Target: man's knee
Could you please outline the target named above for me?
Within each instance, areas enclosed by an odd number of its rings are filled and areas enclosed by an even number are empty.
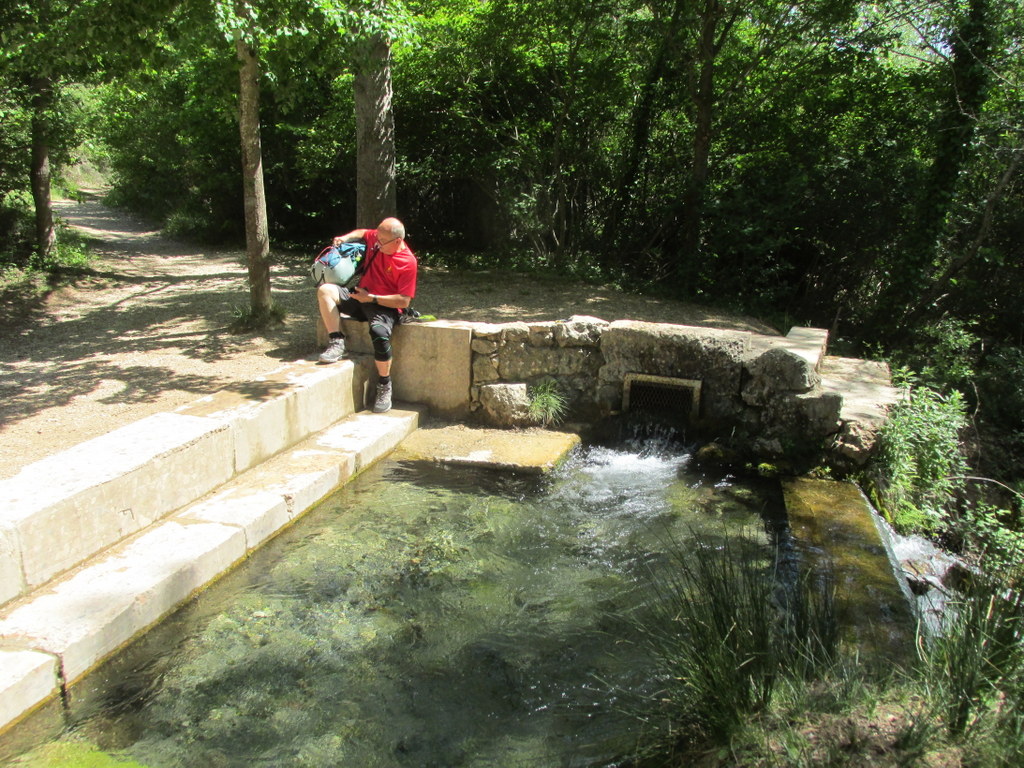
[[[374,351],[374,356],[376,360],[381,362],[391,360],[392,356],[391,336],[392,328],[388,323],[371,321],[369,325],[369,330]]]
[[[340,294],[336,285],[329,283],[323,283],[317,287],[317,295],[320,300],[327,301],[333,304],[337,304],[340,300]]]

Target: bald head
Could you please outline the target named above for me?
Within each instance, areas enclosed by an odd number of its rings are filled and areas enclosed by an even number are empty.
[[[392,217],[388,217],[381,221],[377,228],[379,232],[387,233],[387,239],[393,238],[404,239],[405,235],[405,228],[402,222],[396,218]]]

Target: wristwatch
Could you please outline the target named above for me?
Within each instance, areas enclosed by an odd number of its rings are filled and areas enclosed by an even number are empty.
[[[373,294],[374,293],[369,293],[370,302],[372,303],[376,303],[377,299],[377,295]]]

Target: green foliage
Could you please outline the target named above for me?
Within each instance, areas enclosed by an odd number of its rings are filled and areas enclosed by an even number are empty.
[[[977,325],[976,321],[964,320],[952,317],[946,317],[933,322],[924,323],[895,353],[895,362],[905,368],[916,372],[912,379],[917,383],[934,389],[945,390],[953,387],[962,388],[975,378],[976,358],[982,341],[972,329]]]
[[[996,507],[983,501],[975,501],[965,505],[951,525],[951,535],[958,545],[982,565],[989,577],[1015,588],[1020,588],[1024,583],[1024,533],[1021,529],[1020,515],[1010,510]]]
[[[992,346],[978,370],[976,381],[978,392],[980,417],[987,423],[1000,425],[1005,428],[1008,439],[1011,432],[1024,430],[1024,348],[1006,343]]]
[[[946,527],[954,496],[962,487],[967,464],[960,448],[960,434],[966,425],[963,397],[956,390],[947,396],[926,387],[918,386],[911,389],[908,396],[892,409],[880,435],[876,467],[881,476],[876,501],[887,517],[900,532],[920,531],[935,532]]]
[[[55,245],[48,258],[43,261],[30,245],[31,241],[27,231],[21,241],[22,249],[0,253],[0,317],[13,319],[20,316],[26,307],[31,306],[47,293],[53,286],[66,281],[89,267],[95,257],[81,237],[75,232],[63,226],[58,226]],[[24,210],[28,203],[21,202],[23,213],[19,223],[27,229],[32,225],[28,215]],[[5,208],[0,207],[0,221],[4,218]],[[15,200],[20,195],[9,195],[8,200]]]
[[[795,625],[795,637],[822,637],[807,654],[802,646],[792,658],[812,661],[802,666],[780,665],[775,676],[765,676],[766,659],[791,642],[783,637],[766,650],[766,632],[746,629],[745,620],[771,620],[762,607],[741,608],[751,587],[745,578],[725,577],[721,565],[704,566],[702,555],[685,560],[686,569],[718,572],[712,579],[683,577],[695,599],[670,599],[656,622],[644,624],[659,657],[670,660],[660,677],[666,685],[654,694],[666,705],[657,715],[646,714],[646,745],[631,765],[656,766],[690,765],[768,767],[966,765],[1008,768],[1019,765],[1024,753],[1024,596],[993,582],[980,583],[950,602],[941,636],[918,638],[919,660],[911,669],[891,668],[891,674],[868,673],[860,658],[836,655],[832,639],[834,618],[823,612],[826,621]],[[667,738],[659,739],[655,723],[675,723]],[[820,592],[799,604],[826,606]],[[706,605],[694,611],[690,606],[700,598]],[[700,680],[700,695],[689,698]],[[766,682],[761,688],[751,688],[757,679]]]
[[[553,379],[544,379],[530,388],[528,410],[530,417],[546,428],[550,425],[560,423],[567,410],[567,404],[557,382]]]
[[[987,737],[1010,742],[1006,765],[1014,765],[1024,753],[1024,733],[1014,730],[1020,726],[1019,714],[1024,700],[1024,595],[988,585],[977,588],[950,604],[942,635],[921,645],[922,656],[921,679],[949,734],[956,739],[971,735],[977,739],[982,729],[989,730]]]
[[[11,267],[18,268],[26,266],[33,253],[34,223],[31,198],[27,190],[19,190],[7,192],[0,197],[0,259],[0,267],[5,269]]]

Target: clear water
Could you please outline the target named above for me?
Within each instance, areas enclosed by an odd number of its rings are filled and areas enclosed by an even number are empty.
[[[643,696],[651,666],[626,614],[650,596],[650,579],[670,563],[664,552],[697,532],[710,538],[731,532],[756,532],[768,551],[771,525],[781,506],[778,490],[693,473],[685,451],[657,443],[641,451],[596,447],[587,449],[552,476],[538,479],[478,470],[383,462],[343,489],[92,677],[72,699],[70,735],[150,766],[395,766],[607,766],[634,747],[641,729],[625,700]]]

